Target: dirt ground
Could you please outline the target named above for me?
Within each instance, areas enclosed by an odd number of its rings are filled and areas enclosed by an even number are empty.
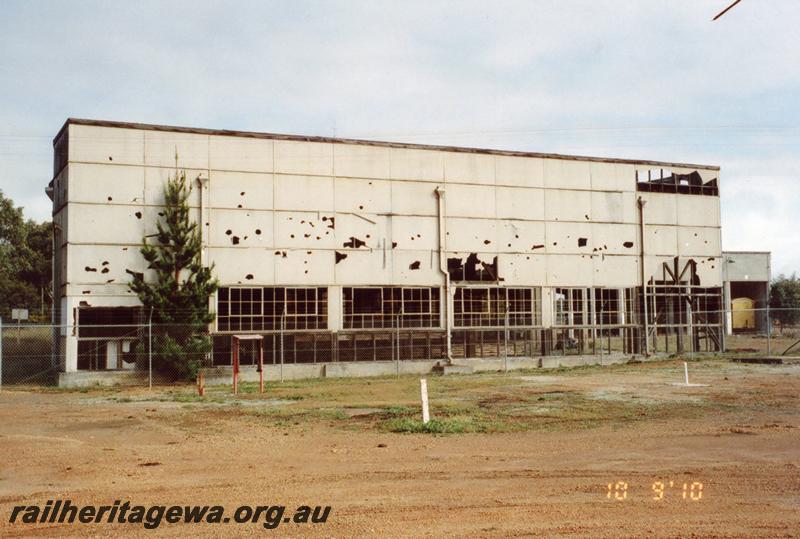
[[[231,397],[229,388],[212,388],[200,399],[192,387],[87,391],[3,390],[0,399],[0,536],[125,536],[430,537],[799,537],[800,529],[800,364],[756,365],[709,359],[690,363],[691,387],[683,386],[683,362],[671,361],[551,371],[536,371],[428,378],[434,422],[424,428],[419,420],[419,380],[415,377],[270,383],[264,396],[248,385],[243,396]],[[120,499],[136,504],[224,505],[230,513],[239,505],[331,505],[326,524],[283,524],[271,531],[258,524],[166,524],[152,531],[135,524],[8,524],[13,505],[45,504],[47,499],[68,498],[75,504],[109,505]]]

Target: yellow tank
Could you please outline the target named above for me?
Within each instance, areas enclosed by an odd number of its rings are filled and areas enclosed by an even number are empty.
[[[741,329],[755,329],[756,312],[755,311],[755,301],[746,297],[732,299],[732,327],[734,330]]]

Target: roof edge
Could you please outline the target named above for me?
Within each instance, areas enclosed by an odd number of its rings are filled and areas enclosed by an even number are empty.
[[[260,132],[184,127],[154,124],[75,118],[68,118],[53,140],[54,145],[63,134],[69,125],[77,125],[186,133],[196,134],[309,142],[349,144],[384,147],[455,152],[524,157],[598,162],[702,169],[720,171],[720,166],[650,160],[640,160],[620,158],[611,158],[561,154],[492,149],[469,147],[437,145],[329,137],[294,135]]]

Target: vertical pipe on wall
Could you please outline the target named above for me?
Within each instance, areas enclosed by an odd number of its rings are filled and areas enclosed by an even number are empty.
[[[646,201],[641,196],[637,198],[639,213],[639,228],[640,250],[640,271],[643,299],[643,318],[642,325],[644,333],[644,347],[643,354],[648,357],[650,348],[649,343],[648,315],[647,290],[645,256],[645,235],[644,208]]]
[[[451,283],[445,255],[446,230],[445,223],[444,198],[445,192],[444,188],[437,186],[435,192],[437,199],[437,210],[439,234],[438,250],[439,258],[439,268],[445,279],[445,300],[444,304],[445,308],[446,334],[446,353],[448,363],[452,363],[452,343],[451,338],[452,330]]]

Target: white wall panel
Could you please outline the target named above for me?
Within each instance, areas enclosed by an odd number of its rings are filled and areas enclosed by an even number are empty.
[[[275,184],[274,199],[275,208],[283,210],[313,211],[332,212],[334,208],[334,179],[330,177],[300,176],[289,175],[274,175]]]
[[[504,279],[503,284],[506,286],[541,286],[545,285],[547,278],[547,255],[529,253],[531,254],[500,254],[498,258],[498,274]]]
[[[678,245],[677,244],[677,227],[666,226],[649,225],[645,227],[645,240],[644,249],[646,254],[651,255],[661,255],[668,256],[677,254]]]
[[[677,227],[678,239],[678,253],[680,256],[693,257],[700,257],[719,256],[721,252],[719,229],[717,228],[691,227]]]
[[[341,225],[341,216],[337,216],[334,222],[335,228],[331,228],[330,215],[316,212],[276,212],[274,222],[274,241],[273,248],[278,249],[293,248],[312,249],[332,249],[337,247],[338,229]]]
[[[611,287],[628,287],[636,285],[640,281],[639,266],[639,257],[633,256],[615,256],[599,254],[592,257],[592,261],[594,274],[594,286]]]
[[[593,264],[591,258],[586,255],[557,255],[549,254],[547,258],[548,277],[547,282],[548,286],[592,286],[594,281]]]
[[[214,264],[214,274],[223,286],[239,284],[250,285],[272,285],[274,281],[274,262],[282,255],[275,255],[274,251],[266,249],[254,249],[223,247],[208,249],[208,262]]]
[[[644,216],[644,222],[647,224],[659,224],[672,225],[677,224],[677,204],[676,200],[679,195],[662,193],[649,193],[643,192],[638,194],[646,203],[643,210]]]
[[[489,185],[495,185],[495,168],[494,155],[460,152],[445,152],[445,178],[447,182],[470,183]]]
[[[333,145],[329,143],[322,143],[274,140],[274,168],[276,173],[307,175],[324,175],[329,176],[333,174]]]
[[[201,134],[145,130],[144,134],[145,154],[145,165],[152,166],[185,169],[202,169],[207,171],[209,167],[209,136]]]
[[[444,180],[444,152],[429,150],[423,150],[396,148],[391,148],[390,154],[391,170],[391,178],[398,180],[410,180],[440,182]]]
[[[446,223],[446,246],[448,251],[473,252],[495,252],[498,248],[497,224],[494,220],[486,219],[447,218]]]
[[[218,208],[271,210],[273,206],[273,176],[269,174],[212,171],[207,191],[209,198],[206,202],[206,206]]]
[[[145,187],[144,196],[146,205],[163,205],[164,201],[164,188],[169,180],[176,177],[176,169],[146,167],[145,170]],[[186,181],[192,189],[192,191],[187,201],[191,207],[195,207],[199,206],[200,200],[200,190],[197,181],[198,177],[208,178],[208,171],[204,170],[190,169],[179,169],[178,174],[185,172]]]
[[[562,159],[544,159],[544,181],[545,187],[556,189],[591,189],[590,161],[570,161]]]
[[[544,204],[544,190],[533,188],[496,187],[496,196],[497,218],[503,218],[518,219],[543,220],[545,215]]]
[[[273,172],[273,141],[268,139],[225,136],[210,136],[209,146],[210,156],[210,169],[219,170],[253,172]]]
[[[111,164],[144,165],[144,132],[140,130],[80,125],[69,125],[69,157],[71,161]]]
[[[451,217],[482,217],[493,218],[495,215],[495,188],[491,186],[449,184],[446,188],[445,198],[446,216]]]
[[[393,284],[404,285],[431,285],[435,283],[443,283],[444,279],[439,269],[438,254],[429,250],[411,251],[394,250],[391,260],[393,279]]]
[[[390,149],[385,147],[349,144],[333,144],[334,171],[337,176],[348,177],[390,179]]]
[[[352,212],[365,215],[391,212],[391,185],[389,181],[342,178],[337,178],[335,182],[335,207],[337,212]]]
[[[497,250],[501,252],[543,253],[547,251],[545,239],[545,223],[532,221],[504,220],[495,222],[497,233]]]
[[[591,219],[591,193],[588,191],[581,191],[559,190],[547,189],[545,192],[545,219],[552,221],[569,221],[584,222]]]
[[[272,248],[273,234],[273,212],[269,211],[213,209],[209,211],[208,244],[215,247],[255,247]]]
[[[438,199],[435,193],[436,184],[416,182],[405,181],[401,182],[393,182],[390,187],[391,191],[391,212],[394,214],[438,216]]]
[[[285,258],[283,255],[274,257],[275,263],[275,284],[323,285],[333,283],[335,278],[334,273],[334,250],[293,250],[287,252]]]
[[[496,185],[504,185],[524,187],[528,188],[544,186],[544,159],[513,156],[505,156],[499,155],[495,157],[496,181]]]
[[[93,244],[103,243],[114,244],[140,244],[145,233],[145,217],[141,207],[116,205],[76,204],[70,204],[70,211],[68,215],[69,242]],[[141,214],[141,219],[136,215]]]
[[[390,247],[392,242],[396,242],[396,248],[402,250],[434,250],[438,249],[438,219],[433,217],[394,216],[387,221],[387,228],[391,227],[391,234],[387,236],[387,246]]]
[[[143,204],[144,194],[144,168],[131,166],[108,166],[93,164],[74,163],[69,166],[69,198],[71,202],[85,202],[107,204],[123,204],[132,205]]]
[[[701,226],[718,227],[720,224],[720,201],[719,197],[699,195],[685,195],[681,196],[677,196],[677,222],[684,226]]]

